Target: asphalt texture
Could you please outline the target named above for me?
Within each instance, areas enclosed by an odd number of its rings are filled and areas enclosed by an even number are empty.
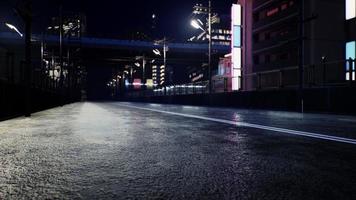
[[[77,103],[37,113],[30,118],[21,118],[0,122],[0,199],[344,199],[356,199],[356,145],[347,143],[294,135],[288,133],[228,124],[194,117],[195,116],[248,123],[291,130],[302,131],[351,139],[356,139],[356,117],[266,111],[151,104],[117,103],[89,103]]]

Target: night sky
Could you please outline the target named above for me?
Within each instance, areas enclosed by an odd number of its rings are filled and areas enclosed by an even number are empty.
[[[151,21],[151,17],[153,13],[157,15],[157,27],[155,35],[161,37],[166,36],[175,40],[182,40],[187,39],[192,31],[193,31],[189,24],[193,5],[199,2],[207,4],[207,0],[181,0],[177,1],[171,0],[129,0],[125,1],[119,0],[103,0],[99,1],[93,0],[62,0],[63,4],[63,10],[69,12],[83,12],[87,17],[87,27],[88,35],[100,37],[118,38],[125,37],[130,33],[137,31],[145,31],[150,25]],[[58,15],[59,0],[33,0],[34,4],[34,31],[40,32],[48,23],[50,17]],[[214,11],[223,14],[230,14],[230,7],[234,0],[213,0]],[[15,5],[21,0],[0,0],[5,4]],[[12,19],[15,16],[5,16]],[[6,14],[11,15],[11,11]]]

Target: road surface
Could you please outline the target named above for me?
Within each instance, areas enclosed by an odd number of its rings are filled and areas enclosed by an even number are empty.
[[[0,122],[0,199],[233,199],[356,199],[356,117],[266,111],[151,104],[125,103],[89,103],[77,103],[37,113],[31,118],[21,118]]]

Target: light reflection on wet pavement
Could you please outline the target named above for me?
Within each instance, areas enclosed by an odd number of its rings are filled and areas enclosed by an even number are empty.
[[[356,159],[355,155],[356,145],[345,144],[289,135],[263,130],[235,126],[214,122],[124,107],[123,105],[131,105],[197,115],[307,131],[316,131],[339,136],[354,138],[356,133],[356,123],[349,123],[355,118],[344,116],[319,115],[279,112],[257,111],[168,105],[113,103],[78,103],[38,113],[29,119],[19,118],[0,123],[0,199],[166,199],[356,199]]]

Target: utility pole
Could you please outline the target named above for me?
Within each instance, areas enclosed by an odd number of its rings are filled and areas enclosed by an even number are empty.
[[[32,2],[31,0],[27,0],[21,3],[19,7],[16,8],[17,13],[20,15],[23,20],[25,24],[25,68],[24,72],[25,72],[24,76],[25,80],[25,116],[30,118],[31,114],[31,94],[32,76],[31,78],[32,72],[32,65],[31,50],[32,46],[31,42],[32,28]]]
[[[167,68],[167,56],[168,48],[167,44],[166,37],[164,37],[163,44],[163,50],[164,64],[166,70]]]
[[[64,74],[63,57],[63,15],[62,11],[63,7],[61,2],[59,10],[59,48],[60,70],[60,85],[61,105],[62,107],[64,104],[64,99],[65,101],[64,92]]]
[[[169,50],[168,44],[167,44],[168,42],[166,37],[165,37],[161,40],[159,40],[155,41],[155,44],[158,45],[162,45],[163,47],[163,59],[164,71],[165,69],[164,73],[166,77],[167,73],[167,53]],[[163,84],[162,85],[165,89],[166,83],[167,82],[169,78],[168,78],[166,79],[165,79]],[[161,56],[160,52],[159,54],[155,54]]]
[[[300,36],[299,43],[299,62],[298,66],[299,70],[299,92],[298,97],[299,95],[300,110],[303,114],[304,112],[304,22],[304,0],[300,0],[299,13],[299,38]]]
[[[41,85],[41,89],[43,89],[45,84],[43,84],[44,66],[43,64],[44,60],[44,35],[42,32],[41,37],[41,47],[40,52],[41,50],[40,55],[41,59],[40,61],[41,77],[40,75],[41,79],[40,81]]]
[[[212,91],[211,70],[212,58],[211,60],[212,48],[212,9],[211,0],[209,0],[208,15],[208,27],[209,43],[208,58],[209,56],[208,65],[208,70],[209,88],[209,93],[210,95]]]
[[[208,15],[208,27],[205,26],[204,28],[200,27],[200,25],[193,25],[194,28],[198,28],[203,30],[206,34],[208,38],[208,72],[207,74],[208,78],[208,82],[209,86],[208,91],[209,95],[212,91],[211,71],[212,65],[212,26],[213,22],[212,11],[212,0],[209,0],[208,3],[208,7],[205,7],[200,4],[197,4],[197,5],[193,7],[193,14],[201,14]],[[215,17],[214,15],[214,19],[216,18],[217,14]],[[215,24],[215,19],[214,21]],[[206,29],[207,27],[207,31]]]

